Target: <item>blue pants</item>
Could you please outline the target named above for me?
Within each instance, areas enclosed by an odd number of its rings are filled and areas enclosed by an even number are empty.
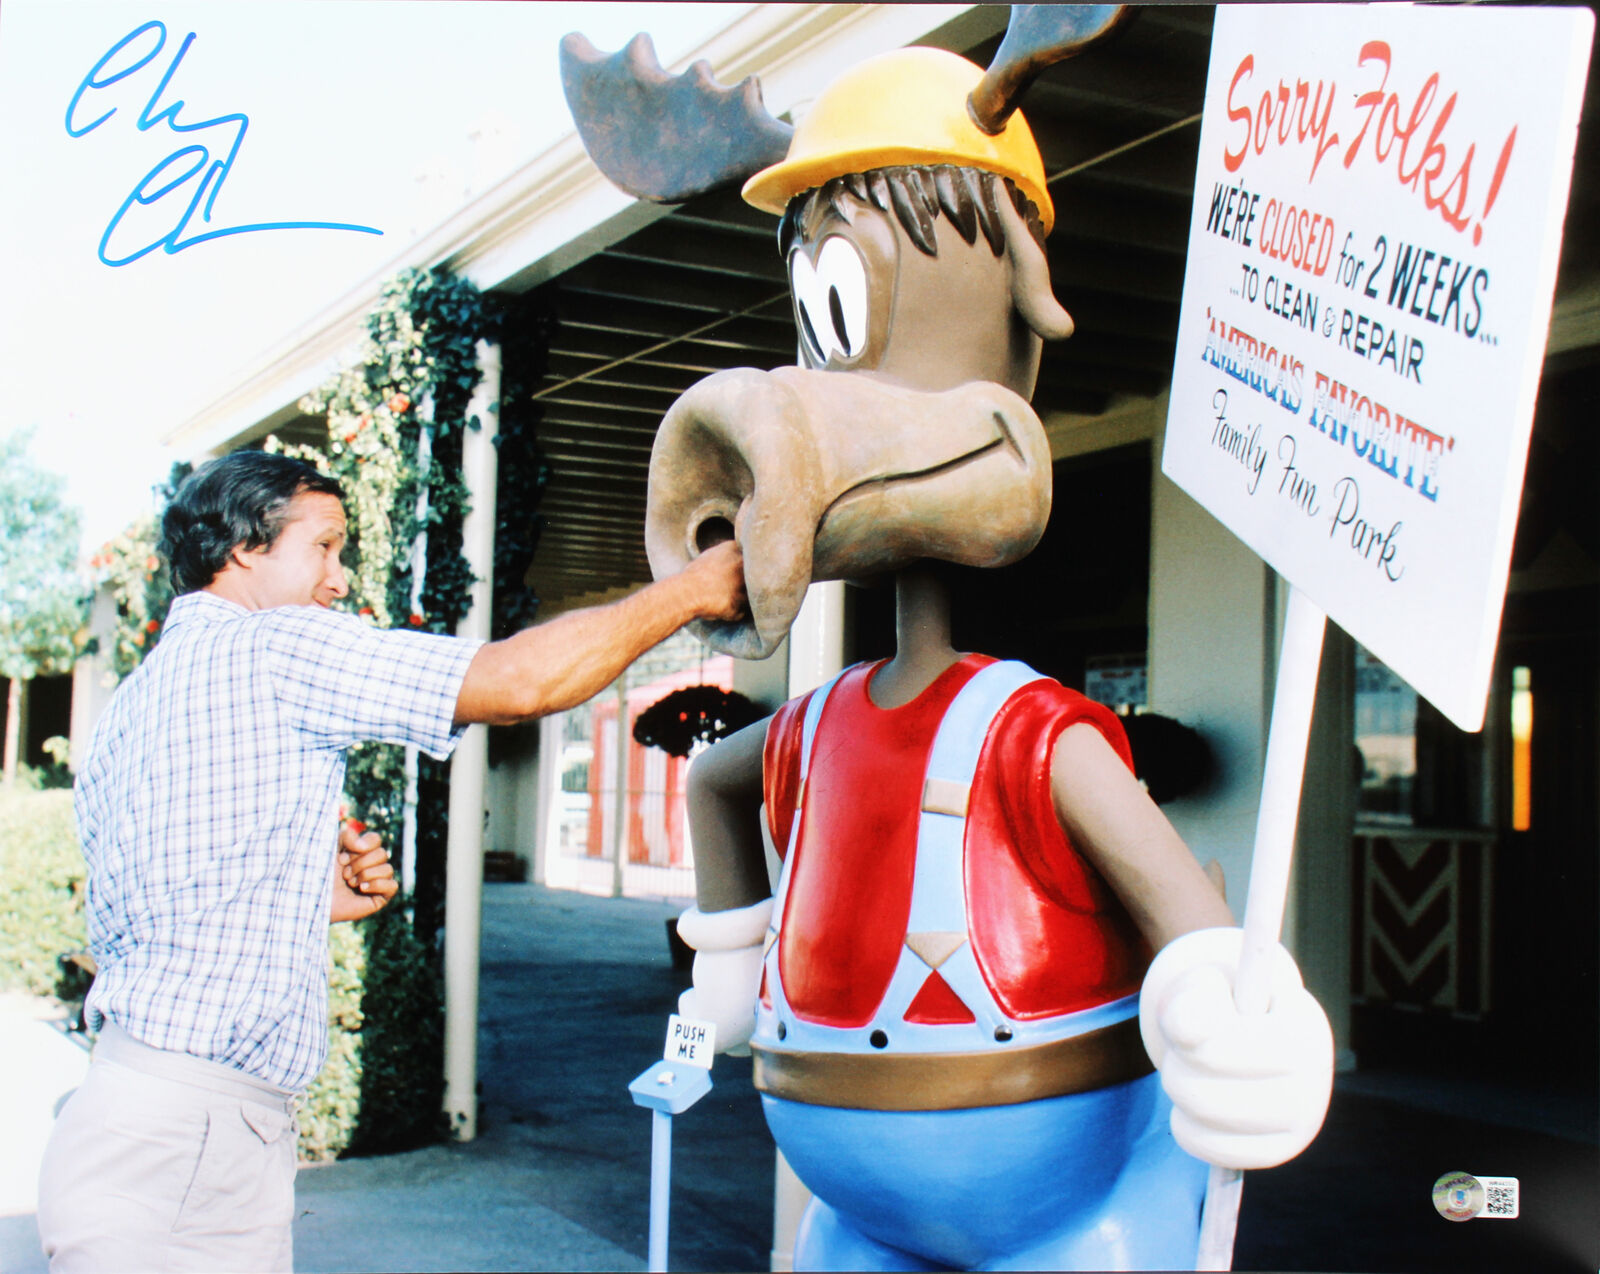
[[[1168,1128],[1170,1105],[1152,1074],[1127,1084],[1075,1095],[1008,1106],[935,1112],[880,1112],[823,1107],[763,1096],[769,1127],[792,1167],[815,1195],[801,1223],[793,1266],[798,1270],[1192,1269],[1207,1167],[1178,1148]]]

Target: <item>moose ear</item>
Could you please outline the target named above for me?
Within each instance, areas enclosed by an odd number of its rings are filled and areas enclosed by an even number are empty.
[[[996,203],[1005,228],[1006,251],[1010,259],[1014,307],[1031,330],[1043,340],[1057,340],[1069,338],[1075,330],[1074,321],[1053,295],[1047,258],[1042,247],[1029,231],[1009,198],[1001,197]]]
[[[730,89],[714,81],[708,62],[701,59],[676,78],[661,70],[649,35],[640,33],[620,52],[603,55],[582,33],[572,32],[560,42],[560,61],[564,92],[585,148],[603,175],[631,195],[655,202],[674,203],[743,180],[786,157],[793,128],[772,118],[764,107],[758,82],[752,75]]]

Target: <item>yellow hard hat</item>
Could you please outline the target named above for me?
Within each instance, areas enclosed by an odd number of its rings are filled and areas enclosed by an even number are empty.
[[[779,215],[793,196],[842,175],[889,166],[950,164],[986,170],[1008,178],[1037,206],[1044,232],[1051,230],[1054,215],[1038,148],[1021,112],[1014,113],[999,134],[989,137],[974,124],[967,110],[967,98],[983,77],[982,69],[959,55],[935,48],[913,47],[890,51],[857,64],[836,78],[820,95],[796,127],[786,159],[750,177],[741,191],[747,203]]]

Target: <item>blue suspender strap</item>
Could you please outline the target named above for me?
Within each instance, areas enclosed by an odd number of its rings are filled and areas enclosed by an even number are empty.
[[[986,665],[963,686],[945,713],[931,749],[924,778],[907,946],[881,1011],[885,1017],[902,1018],[934,966],[975,1014],[974,1041],[962,1041],[951,1027],[910,1029],[925,1047],[971,1047],[1005,1024],[1005,1019],[984,982],[971,953],[965,894],[964,861],[965,814],[976,767],[995,715],[1021,687],[1040,679],[1040,674],[1020,662],[1006,661]],[[907,1035],[909,1023],[900,1025],[900,1035]]]

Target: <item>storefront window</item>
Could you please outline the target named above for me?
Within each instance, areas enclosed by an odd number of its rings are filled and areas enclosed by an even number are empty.
[[[557,741],[560,768],[552,851],[545,861],[545,883],[553,887],[630,896],[693,897],[694,889],[692,850],[687,832],[686,759],[638,742],[632,732],[638,716],[671,693],[696,686],[732,690],[733,659],[713,654],[685,631],[663,643],[631,665],[611,687],[584,704],[552,718],[551,734]],[[618,754],[625,742],[625,762]]]
[[[1359,819],[1364,823],[1406,827],[1466,829],[1487,826],[1483,737],[1458,730],[1380,660],[1357,645],[1355,687],[1355,742],[1360,770]]]

